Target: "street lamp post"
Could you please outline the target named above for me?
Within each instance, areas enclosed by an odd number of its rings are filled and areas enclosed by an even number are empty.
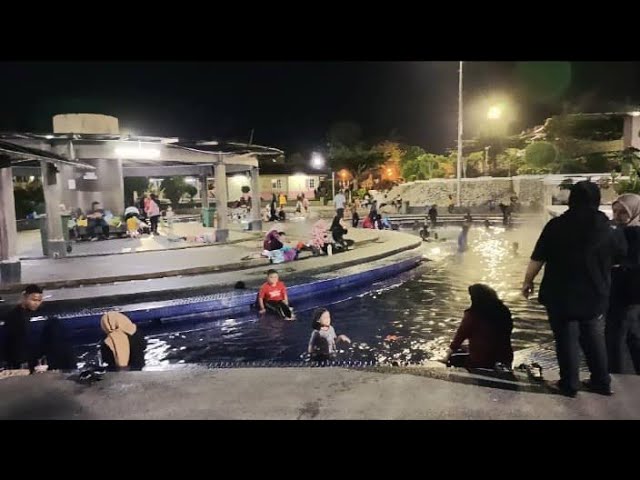
[[[483,170],[483,174],[486,175],[487,175],[488,171],[489,159],[489,152],[490,146],[485,146],[485,154]]]
[[[462,157],[462,147],[463,125],[463,62],[459,61],[459,91],[458,126],[458,144],[457,167],[457,205],[461,207],[461,179]]]

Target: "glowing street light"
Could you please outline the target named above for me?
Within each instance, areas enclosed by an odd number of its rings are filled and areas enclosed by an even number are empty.
[[[321,169],[323,168],[325,164],[325,160],[321,153],[315,152],[313,152],[311,158],[311,164],[313,168],[317,169]]]
[[[495,105],[490,107],[487,113],[487,118],[491,120],[497,120],[501,118],[503,113],[502,107],[498,105]]]

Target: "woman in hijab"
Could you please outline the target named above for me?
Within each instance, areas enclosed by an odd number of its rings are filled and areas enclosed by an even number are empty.
[[[343,237],[348,231],[345,226],[343,219],[343,213],[341,212],[336,214],[334,218],[330,227],[331,232],[334,240],[336,244],[341,246],[342,248],[347,249],[347,243]]]
[[[513,360],[513,352],[510,339],[513,326],[511,312],[498,297],[496,292],[485,284],[474,284],[468,288],[471,299],[471,307],[465,311],[461,324],[456,333],[445,358],[451,365],[468,368],[479,368],[494,369],[497,363],[510,367]],[[462,344],[465,340],[469,341],[468,354],[454,354],[461,349]]]
[[[627,367],[629,355],[632,361],[635,373],[640,375],[640,195],[634,194],[623,194],[612,205],[614,222],[623,229],[627,243],[627,255],[617,261],[612,271],[612,279],[610,308],[606,324],[606,335],[610,373],[628,373],[631,369]]]
[[[283,246],[278,229],[274,227],[273,229],[268,232],[263,243],[263,250],[270,251],[280,250]]]
[[[107,364],[110,370],[141,370],[145,364],[144,355],[146,344],[145,340],[143,336],[129,318],[118,312],[107,312],[101,319],[101,326],[106,336],[101,345],[101,353],[103,362]]]
[[[315,254],[319,254],[322,252],[326,252],[327,246],[329,243],[327,226],[325,220],[318,220],[313,226],[311,232],[311,247]]]

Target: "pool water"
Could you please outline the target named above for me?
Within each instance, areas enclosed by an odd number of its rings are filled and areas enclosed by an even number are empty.
[[[146,355],[148,367],[163,368],[192,363],[211,365],[221,362],[239,362],[262,361],[287,362],[309,360],[306,352],[311,330],[311,319],[314,309],[321,306],[329,307],[336,334],[346,334],[352,341],[352,345],[342,345],[338,360],[388,363],[419,362],[441,355],[450,342],[465,309],[469,306],[468,285],[479,282],[492,286],[509,307],[514,317],[513,348],[518,350],[550,342],[552,338],[543,307],[535,300],[524,300],[519,291],[530,254],[543,224],[536,223],[509,230],[498,227],[473,227],[468,236],[468,251],[457,253],[457,237],[460,227],[444,227],[436,229],[440,240],[424,243],[423,252],[429,260],[416,270],[357,291],[346,292],[326,298],[316,298],[296,306],[297,318],[293,322],[272,318],[259,319],[255,313],[242,317],[211,321],[201,318],[187,324],[182,323],[146,330],[148,345]],[[96,344],[77,346],[84,361],[92,359],[98,350]],[[514,253],[513,242],[519,243],[518,253]]]

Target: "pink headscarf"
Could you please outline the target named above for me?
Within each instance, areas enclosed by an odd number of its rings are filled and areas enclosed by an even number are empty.
[[[328,234],[327,230],[327,223],[323,220],[318,220],[313,226],[311,231],[312,243],[313,247],[320,249],[322,249],[326,243]]]

